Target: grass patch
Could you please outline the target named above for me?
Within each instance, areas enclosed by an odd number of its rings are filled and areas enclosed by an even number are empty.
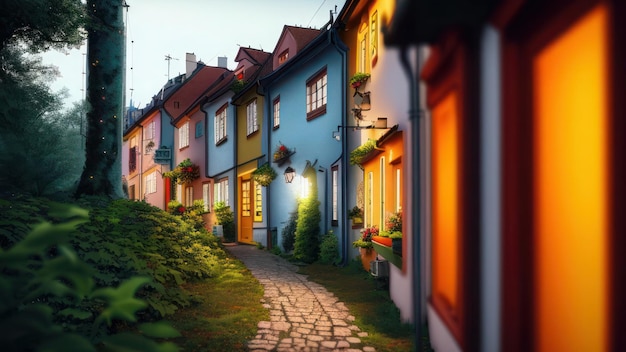
[[[402,323],[399,311],[391,299],[387,289],[362,269],[361,262],[353,261],[347,267],[337,267],[316,263],[311,265],[300,267],[299,273],[308,275],[309,280],[321,284],[336,295],[340,301],[344,302],[355,317],[355,325],[359,326],[361,330],[367,332],[369,336],[362,338],[363,345],[375,347],[377,352],[385,352],[414,351],[414,329],[412,324]]]
[[[269,320],[269,313],[262,305],[260,301],[263,296],[263,288],[244,265],[238,260],[231,257],[220,276],[189,284],[185,284],[184,288],[200,301],[198,305],[179,310],[171,319],[172,325],[180,331],[183,336],[173,341],[184,351],[247,351],[246,343],[256,336],[258,321]]]

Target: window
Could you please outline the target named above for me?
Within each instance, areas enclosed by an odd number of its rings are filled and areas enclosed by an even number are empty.
[[[306,102],[307,120],[312,119],[326,113],[327,95],[327,72],[326,68],[324,68],[306,82],[306,90],[307,98]]]
[[[181,184],[177,184],[176,186],[175,193],[175,197],[176,201],[177,201],[182,204],[183,203],[182,194],[183,189]]]
[[[281,53],[278,58],[278,64],[280,65],[286,61],[289,57],[289,52],[287,48],[286,50]]]
[[[368,172],[367,177],[367,189],[366,204],[365,215],[366,219],[365,219],[367,226],[371,226],[373,223],[374,212],[373,211],[374,187],[374,181],[373,172]]]
[[[156,129],[155,125],[156,125],[155,121],[151,121],[151,122],[147,124],[144,128],[144,140],[150,140],[154,139],[155,135],[155,129]]]
[[[358,38],[358,52],[357,63],[358,71],[364,73],[369,72],[368,57],[368,23],[363,23],[359,29]]]
[[[215,144],[219,144],[226,139],[226,134],[227,112],[227,108],[228,104],[226,104],[216,111],[214,126],[214,132]]]
[[[129,188],[129,198],[130,200],[134,200],[136,199],[135,194],[135,185],[130,185]]]
[[[203,136],[204,134],[204,126],[203,121],[197,121],[195,125],[195,138],[198,138]]]
[[[247,134],[248,136],[257,131],[258,131],[259,125],[258,127],[257,116],[257,103],[255,98],[254,100],[249,103],[246,107],[247,117]]]
[[[376,10],[371,17],[371,21],[370,30],[371,34],[370,36],[371,40],[370,49],[370,57],[372,61],[371,65],[374,66],[376,62],[377,57],[378,41],[378,21],[377,23],[378,15]]]
[[[189,146],[189,122],[185,122],[179,129],[179,149],[181,149]]]
[[[157,172],[153,172],[145,176],[145,193],[147,194],[156,193],[157,188],[156,173]]]
[[[194,195],[193,194],[193,186],[187,186],[189,187],[185,187],[185,195],[184,204],[186,207],[190,207],[193,206]]]
[[[247,217],[251,216],[251,180],[244,180],[246,181],[242,181],[241,186],[242,184],[241,191],[241,215],[245,217]]]
[[[214,184],[214,202],[224,202],[225,206],[229,206],[229,185],[228,178],[224,178],[219,180]]]
[[[378,224],[380,224],[381,229],[385,223],[385,212],[386,206],[385,202],[386,198],[386,167],[385,157],[381,157],[379,161],[379,174],[380,172],[379,179],[379,214]]]
[[[339,209],[338,208],[338,166],[334,166],[331,168],[332,186],[332,214],[332,226],[338,226]]]
[[[254,220],[255,222],[259,222],[263,221],[262,214],[263,216],[262,209],[262,205],[263,201],[262,194],[262,187],[259,183],[255,182],[254,183],[255,187],[254,208]]]
[[[278,128],[280,124],[280,97],[278,97],[274,100],[273,105],[273,126],[274,128]]]
[[[137,148],[138,147],[134,146],[129,149],[129,172],[131,173],[136,171],[137,167]]]
[[[210,206],[209,192],[209,188],[210,184],[208,183],[203,183],[202,186],[203,201],[204,205],[204,210],[205,212],[209,212],[210,210]]]

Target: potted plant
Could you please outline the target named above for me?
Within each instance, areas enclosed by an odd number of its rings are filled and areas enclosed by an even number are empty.
[[[376,140],[370,139],[360,146],[354,149],[350,154],[350,165],[359,165],[365,160],[366,156],[376,148]]]
[[[267,187],[277,176],[276,171],[271,167],[269,163],[266,163],[252,172],[252,177],[254,181],[258,183],[262,186]]]
[[[364,229],[360,231],[361,237],[357,240],[352,243],[354,248],[359,248],[361,261],[364,269],[368,272],[370,269],[370,262],[376,259],[377,252],[373,249],[372,238],[373,236],[377,236],[379,231],[377,227],[370,227]]]
[[[360,207],[356,206],[354,206],[348,213],[349,218],[353,220],[353,224],[361,224],[363,221],[363,211]]]
[[[190,183],[196,179],[200,177],[200,171],[199,166],[192,163],[189,158],[185,159],[185,160],[178,164],[178,166],[172,170],[168,172],[163,173],[163,177],[168,178],[175,182],[179,184],[186,184]]]
[[[402,256],[402,212],[397,212],[389,216],[386,222],[386,228],[389,233],[389,236],[392,240],[392,245],[393,253],[397,255]]]
[[[294,152],[283,144],[279,143],[278,147],[276,149],[273,154],[273,161],[279,165],[279,166],[283,164]]]
[[[371,75],[369,73],[357,72],[355,75],[350,78],[350,84],[353,88],[357,89],[367,81]]]

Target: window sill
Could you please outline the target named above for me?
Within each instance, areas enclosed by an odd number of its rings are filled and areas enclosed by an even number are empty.
[[[377,242],[372,238],[373,249],[374,248],[378,254],[394,265],[400,269],[402,269],[402,257],[397,255],[393,253],[393,250],[391,246],[387,246]]]

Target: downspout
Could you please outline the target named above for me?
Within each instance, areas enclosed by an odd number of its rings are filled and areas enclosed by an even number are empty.
[[[267,153],[265,153],[267,157],[267,162],[270,163],[270,153],[272,124],[273,116],[271,116],[272,111],[273,107],[271,96],[271,91],[267,90],[265,97],[265,102],[267,133]],[[265,210],[267,215],[266,217],[267,229],[267,247],[271,250],[273,246],[272,242],[271,233],[272,226],[271,225],[271,182],[266,188]],[[263,139],[262,141],[262,149],[263,147]]]
[[[341,173],[340,171],[341,179],[341,224],[342,266],[347,266],[349,262],[349,246],[348,215],[346,210],[347,198],[347,170],[349,163],[348,154],[346,151],[348,147],[347,138],[347,128],[341,128],[342,133],[341,140]],[[347,65],[346,51],[340,47],[336,37],[337,35],[336,30],[329,34],[331,41],[341,56],[341,77],[343,78],[341,81],[341,124],[345,126],[346,103],[347,81],[346,77]]]
[[[413,142],[411,145],[411,157],[410,164],[412,168],[413,178],[419,180],[413,185],[410,199],[412,212],[411,233],[413,233],[412,249],[413,255],[412,266],[413,278],[412,282],[413,296],[413,302],[415,329],[415,345],[417,350],[421,344],[422,325],[421,264],[421,243],[422,239],[421,230],[421,176],[420,139],[419,89],[419,84],[417,83],[419,71],[419,50],[416,54],[416,68],[414,72],[409,61],[408,54],[408,47],[402,46],[400,54],[400,60],[409,82],[409,99],[410,103],[409,114],[409,119],[411,127],[411,134],[409,140]]]

